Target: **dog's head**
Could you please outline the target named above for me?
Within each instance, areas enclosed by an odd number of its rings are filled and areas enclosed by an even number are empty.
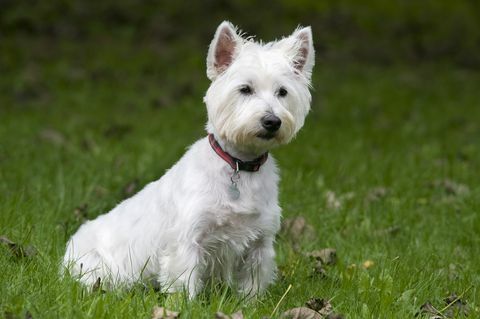
[[[300,129],[310,108],[311,96],[309,90],[311,74],[314,63],[314,51],[310,27],[296,29],[293,34],[278,41],[263,44],[241,36],[230,22],[224,22],[219,25],[209,49],[207,60],[207,75],[212,82],[204,98],[208,112],[207,130],[234,145],[240,150],[256,153],[260,153],[280,144],[288,143]]]

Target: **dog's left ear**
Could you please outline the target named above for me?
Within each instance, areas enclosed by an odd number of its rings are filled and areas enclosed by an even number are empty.
[[[303,28],[299,28],[290,36],[279,41],[276,46],[280,48],[286,52],[287,56],[291,59],[293,66],[296,71],[301,73],[309,80],[310,80],[313,67],[315,63],[315,54],[313,44],[313,40],[311,27],[307,27]]]
[[[229,21],[225,21],[220,24],[210,45],[207,58],[207,75],[209,79],[213,81],[231,65],[240,47],[243,43],[242,37],[237,34],[237,30]]]

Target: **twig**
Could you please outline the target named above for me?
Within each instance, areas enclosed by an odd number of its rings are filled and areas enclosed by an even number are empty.
[[[278,302],[274,309],[270,315],[270,317],[273,317],[274,313],[275,314],[279,307],[281,303],[289,291],[292,287],[292,284],[290,284],[287,289]]]
[[[474,286],[472,285],[465,290],[451,302],[449,304],[439,311],[439,312],[443,314],[443,312],[447,310],[449,308],[455,303],[462,298],[465,294],[467,292]]]

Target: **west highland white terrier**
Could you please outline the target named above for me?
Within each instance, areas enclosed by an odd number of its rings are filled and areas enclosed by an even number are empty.
[[[134,196],[122,202],[109,212],[83,224],[68,242],[62,266],[84,284],[93,285],[99,278],[106,287],[128,286],[137,281],[151,280],[167,291],[186,290],[190,297],[194,297],[209,279],[222,280],[243,294],[254,295],[264,290],[275,278],[276,273],[274,244],[275,236],[280,226],[281,209],[278,204],[278,171],[273,157],[267,152],[275,146],[288,143],[300,129],[310,108],[311,97],[309,88],[314,56],[311,28],[298,28],[293,34],[278,41],[263,44],[243,37],[230,22],[225,21],[219,25],[209,48],[207,60],[207,74],[211,84],[204,99],[208,111],[207,136],[194,143],[180,160],[158,180],[151,183]]]

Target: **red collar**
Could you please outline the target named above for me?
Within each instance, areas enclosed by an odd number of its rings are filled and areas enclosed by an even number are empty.
[[[265,153],[259,157],[251,161],[243,161],[230,155],[230,154],[224,151],[216,140],[213,134],[209,134],[208,137],[211,146],[214,151],[226,162],[236,171],[243,171],[254,172],[258,171],[261,165],[265,163],[268,157],[268,153]]]

